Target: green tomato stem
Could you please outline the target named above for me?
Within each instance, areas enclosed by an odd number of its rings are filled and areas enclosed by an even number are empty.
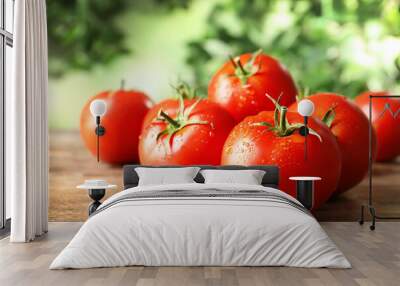
[[[177,121],[173,119],[167,114],[162,110],[160,110],[159,116],[161,116],[163,118],[169,123],[176,128],[179,128],[180,126],[180,125]]]
[[[175,89],[176,93],[176,97],[179,99],[194,99],[198,97],[199,97],[196,92],[196,90],[195,88],[191,88],[186,82],[182,81],[178,84],[179,85],[172,87]]]
[[[234,75],[239,78],[242,84],[243,85],[247,84],[247,79],[255,74],[259,71],[259,67],[256,69],[253,68],[254,64],[254,62],[257,57],[261,52],[261,50],[260,50],[255,53],[253,53],[252,57],[243,65],[240,59],[240,57],[235,60],[230,54],[229,59],[233,66],[235,70],[235,71]]]
[[[235,69],[237,69],[237,65],[233,57],[231,56],[233,55],[229,55],[229,59],[232,64],[233,65]]]
[[[238,66],[243,76],[247,76],[248,74],[248,73],[243,66],[239,58],[236,62],[237,62],[237,66]]]
[[[274,132],[278,137],[284,137],[292,135],[296,131],[306,126],[302,123],[289,123],[287,119],[287,112],[288,110],[286,106],[282,106],[279,104],[279,100],[280,99],[276,100],[267,94],[265,95],[274,103],[275,107],[274,117],[274,121],[273,125],[269,123],[265,122],[260,122],[253,125],[258,126],[263,126],[267,127],[270,131]],[[322,142],[322,139],[319,134],[309,127],[307,127],[309,134],[314,135]]]
[[[158,141],[163,135],[168,135],[168,141],[171,146],[172,140],[175,133],[183,129],[188,126],[195,125],[199,125],[208,124],[210,122],[193,119],[189,119],[191,114],[194,109],[201,100],[200,98],[194,103],[187,108],[184,107],[184,102],[182,97],[179,98],[180,104],[179,111],[175,118],[172,118],[166,113],[161,109],[158,114],[157,120],[164,122],[167,124],[164,130],[163,130],[156,136]]]
[[[279,131],[283,134],[285,134],[287,129],[286,122],[287,107],[283,106],[282,106],[280,110],[279,128]]]

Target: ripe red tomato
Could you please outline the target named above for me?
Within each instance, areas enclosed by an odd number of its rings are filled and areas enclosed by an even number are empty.
[[[295,183],[288,178],[292,176],[318,176],[323,179],[315,183],[314,209],[319,208],[323,203],[329,199],[332,193],[336,190],[341,168],[340,151],[336,141],[329,129],[321,122],[313,118],[309,118],[309,127],[319,134],[322,141],[316,136],[311,134],[307,137],[308,155],[306,161],[304,157],[304,143],[305,137],[299,134],[297,128],[287,133],[271,130],[271,127],[259,124],[265,122],[274,127],[274,112],[270,111],[265,111],[253,116],[249,116],[233,128],[226,141],[223,150],[221,164],[226,165],[277,165],[280,169],[280,175],[279,186],[281,190],[295,197],[296,193],[296,188]],[[288,112],[286,116],[289,124],[303,123],[303,118],[296,113]]]
[[[101,119],[101,125],[105,127],[105,134],[100,137],[100,160],[106,162],[113,164],[118,164],[138,162],[138,142],[142,124],[145,115],[152,105],[152,103],[148,96],[141,92],[133,90],[121,90],[113,91],[105,91],[89,99],[85,105],[81,113],[80,124],[80,130],[81,136],[86,146],[94,156],[97,154],[96,143],[97,138],[95,133],[96,123],[94,118],[90,112],[90,103],[95,99],[100,99],[105,100],[107,107],[106,113]]]
[[[267,93],[276,100],[282,94],[280,101],[283,106],[288,106],[295,101],[297,92],[294,82],[291,76],[284,66],[275,59],[265,54],[259,53],[251,54],[247,53],[240,56],[225,63],[212,78],[209,84],[208,91],[208,100],[215,102],[230,112],[238,123],[247,116],[256,114],[265,110],[274,110],[275,106],[265,95]]]
[[[333,93],[317,93],[306,97],[314,103],[315,109],[313,116],[322,120],[329,110],[333,107],[333,121],[326,123],[336,138],[341,152],[342,166],[342,170],[338,186],[336,193],[340,193],[348,190],[362,181],[368,171],[369,153],[369,124],[368,119],[356,105],[345,97],[341,95]],[[297,103],[294,103],[288,110],[295,112],[297,109]]]
[[[172,109],[168,114],[159,115],[157,120],[152,120],[144,129],[140,137],[139,144],[139,151],[140,163],[146,165],[199,165],[203,164],[218,165],[220,164],[221,153],[224,142],[230,131],[234,126],[234,120],[227,111],[216,104],[206,100],[182,100],[182,107],[179,109],[179,102],[175,102],[175,110]]]
[[[376,161],[387,161],[395,159],[400,153],[400,115],[396,115],[400,108],[400,100],[393,98],[374,98],[372,106],[372,122],[376,135]],[[355,102],[362,110],[367,117],[369,117],[369,95],[384,96],[390,94],[386,91],[376,91],[378,92],[369,91],[361,94],[355,98]],[[381,114],[385,109],[385,112],[382,116]],[[388,109],[390,105],[390,111]]]

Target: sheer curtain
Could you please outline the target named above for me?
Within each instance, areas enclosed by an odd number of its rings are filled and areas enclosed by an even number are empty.
[[[10,97],[6,99],[6,185],[11,191],[11,231],[10,242],[28,242],[47,231],[48,225],[48,143],[47,120],[47,86],[48,82],[47,61],[47,38],[46,5],[45,0],[19,0],[15,2],[14,35],[14,53],[13,90]]]

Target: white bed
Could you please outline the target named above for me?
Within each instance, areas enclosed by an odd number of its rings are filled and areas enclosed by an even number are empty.
[[[50,269],[108,267],[135,265],[156,266],[277,266],[351,268],[350,263],[327,235],[313,216],[294,199],[279,190],[263,186],[230,184],[205,184],[191,183],[159,186],[141,186],[130,188],[113,196],[103,203],[98,210],[81,228],[73,239],[51,264]]]

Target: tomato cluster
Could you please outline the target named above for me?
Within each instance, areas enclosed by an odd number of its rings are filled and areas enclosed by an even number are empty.
[[[332,93],[318,93],[307,96],[315,105],[315,112],[309,120],[308,157],[304,158],[305,138],[299,131],[304,128],[303,119],[297,112],[296,97],[298,93],[293,79],[287,69],[276,59],[259,51],[253,54],[245,54],[229,59],[214,75],[209,82],[207,99],[198,98],[195,92],[187,85],[181,84],[175,90],[176,98],[166,99],[154,105],[144,93],[132,90],[118,90],[114,92],[103,92],[90,99],[82,110],[81,119],[81,135],[88,149],[95,155],[96,147],[95,123],[89,112],[90,101],[98,98],[106,100],[108,110],[102,121],[107,133],[101,139],[101,160],[107,162],[117,164],[138,162],[150,165],[216,165],[225,164],[248,165],[277,165],[280,169],[280,188],[291,195],[295,195],[295,184],[289,180],[289,176],[318,176],[323,179],[316,183],[314,208],[318,208],[333,195],[349,190],[363,180],[368,168],[369,130],[368,113],[369,93],[365,93],[356,98],[355,103],[341,95]],[[400,109],[400,102],[383,97],[377,99],[372,110],[372,120],[374,128],[372,133],[373,153],[379,161],[394,159],[400,152],[400,117],[389,116]],[[389,105],[392,112],[382,116],[378,113]],[[373,95],[387,95],[384,91]]]

